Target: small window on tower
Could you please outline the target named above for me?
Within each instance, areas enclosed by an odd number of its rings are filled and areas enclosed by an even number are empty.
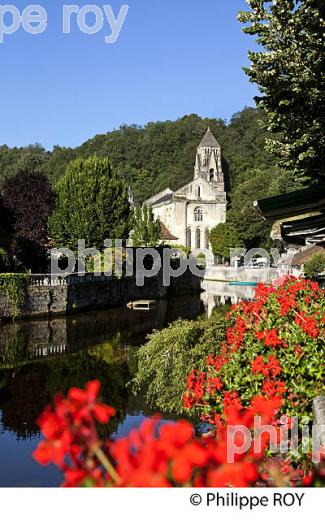
[[[198,186],[197,189],[197,198],[201,198],[201,186]]]

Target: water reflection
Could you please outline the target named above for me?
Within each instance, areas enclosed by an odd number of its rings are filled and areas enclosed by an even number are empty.
[[[211,317],[214,309],[229,304],[235,304],[242,300],[252,300],[254,297],[256,288],[255,286],[241,285],[232,285],[227,282],[222,282],[206,280],[202,283],[202,288],[204,291],[201,296],[207,317]]]

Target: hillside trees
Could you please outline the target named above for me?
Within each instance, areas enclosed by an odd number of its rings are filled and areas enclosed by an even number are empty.
[[[263,247],[267,249],[271,246],[270,232],[273,225],[263,220],[262,220],[253,207],[254,200],[261,199],[288,192],[293,191],[302,185],[295,181],[293,176],[282,170],[255,167],[239,175],[232,193],[231,204],[227,217],[227,221],[235,227],[238,233],[240,238],[245,244],[248,249],[258,247]]]
[[[264,150],[265,141],[269,134],[267,130],[259,126],[259,121],[267,117],[261,109],[247,108],[234,115],[228,124],[219,119],[204,119],[194,114],[182,118],[176,121],[150,123],[143,127],[125,125],[106,134],[95,136],[76,149],[56,147],[50,152],[43,151],[37,146],[26,152],[24,148],[9,148],[5,146],[0,147],[0,190],[4,179],[13,176],[26,153],[31,154],[34,162],[40,153],[44,160],[38,162],[38,167],[49,179],[53,185],[63,177],[70,161],[80,157],[84,160],[94,155],[105,159],[109,157],[110,163],[116,178],[131,186],[136,204],[140,205],[154,194],[167,187],[177,189],[192,180],[196,149],[209,125],[220,144],[223,155],[223,166],[226,176],[226,184],[229,197],[228,220],[232,217],[234,226],[238,220],[240,227],[239,232],[242,239],[247,235],[249,244],[259,245],[265,242],[265,238],[269,233],[269,227],[256,216],[252,209],[253,200],[298,188],[288,174],[276,167],[274,157]],[[253,236],[257,225],[257,235]],[[240,201],[244,201],[243,207]]]

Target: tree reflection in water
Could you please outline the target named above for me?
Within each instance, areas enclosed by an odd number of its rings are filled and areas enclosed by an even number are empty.
[[[200,295],[184,298],[177,298],[159,302],[156,308],[148,312],[137,312],[126,309],[117,309],[51,319],[25,321],[0,326],[0,409],[2,413],[2,426],[4,430],[14,432],[18,441],[39,435],[36,419],[46,404],[50,402],[55,394],[61,391],[65,392],[72,386],[83,387],[88,380],[99,379],[102,384],[102,399],[116,408],[117,414],[115,420],[110,422],[109,430],[103,434],[109,435],[117,431],[118,425],[122,424],[127,414],[135,414],[143,411],[139,399],[135,400],[130,396],[127,386],[136,369],[136,353],[137,347],[153,329],[160,329],[179,317],[194,318],[202,311]]]

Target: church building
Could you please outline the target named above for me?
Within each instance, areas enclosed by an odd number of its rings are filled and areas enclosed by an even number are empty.
[[[193,181],[176,191],[168,188],[147,200],[144,204],[152,207],[155,218],[159,218],[162,224],[163,235],[162,240],[175,246],[180,245],[189,246],[192,250],[209,248],[209,231],[218,224],[226,222],[226,211],[227,203],[221,157],[221,147],[209,128],[197,150]]]

